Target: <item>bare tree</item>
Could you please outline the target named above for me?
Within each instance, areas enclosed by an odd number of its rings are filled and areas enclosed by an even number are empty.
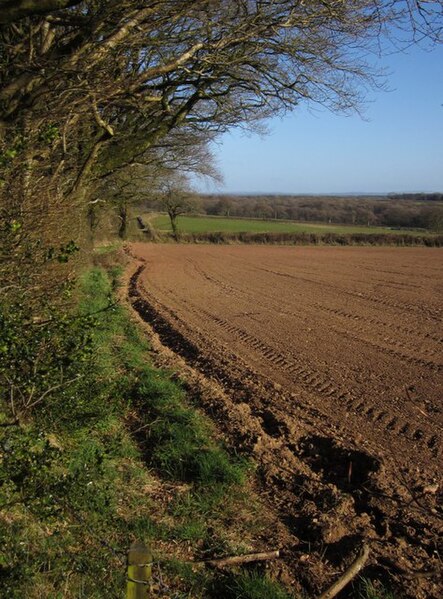
[[[232,209],[233,207],[233,203],[231,199],[227,197],[221,197],[218,201],[215,207],[215,210],[217,214],[229,217]]]
[[[161,186],[160,194],[158,197],[158,203],[159,207],[166,211],[169,217],[173,236],[176,241],[178,241],[179,235],[177,220],[179,216],[196,210],[199,204],[197,196],[191,192],[188,183],[184,177],[176,176],[164,182]]]
[[[163,0],[144,2],[108,0],[105,4],[87,0],[81,3],[51,0],[40,3],[3,2],[4,22],[25,17],[2,27],[3,58],[0,85],[0,119],[7,145],[11,145],[11,131],[26,113],[36,137],[49,123],[57,127],[61,137],[51,153],[52,163],[61,179],[60,191],[67,197],[80,196],[91,177],[111,174],[123,165],[136,161],[149,149],[175,130],[219,132],[239,123],[251,124],[272,114],[290,109],[302,101],[318,102],[335,110],[352,110],[361,102],[361,84],[376,84],[378,80],[366,60],[368,51],[378,50],[379,36],[396,25],[403,31],[407,22],[415,37],[430,35],[438,39],[441,33],[441,2],[428,2],[364,0],[348,3],[336,0],[307,2],[246,0],[238,2],[216,2],[212,0]],[[12,4],[24,11],[14,14]]]
[[[124,164],[112,172],[94,180],[97,198],[89,202],[92,212],[98,213],[109,207],[117,212],[119,220],[118,235],[122,238],[126,237],[128,223],[131,207],[149,204],[154,204],[159,195],[163,196],[171,186],[189,192],[187,180],[187,176],[191,174],[200,178],[221,181],[222,179],[213,162],[213,157],[208,145],[212,137],[204,132],[194,132],[180,129],[171,133],[137,159],[128,164]]]

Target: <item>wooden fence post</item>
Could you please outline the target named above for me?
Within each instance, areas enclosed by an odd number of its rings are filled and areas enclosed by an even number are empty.
[[[143,543],[136,541],[131,546],[128,553],[127,580],[127,590],[126,599],[146,599],[148,596],[149,588],[152,572],[152,551]]]

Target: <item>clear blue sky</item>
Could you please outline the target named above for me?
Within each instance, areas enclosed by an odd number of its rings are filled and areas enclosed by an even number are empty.
[[[391,92],[370,91],[364,119],[357,115],[348,117],[331,113],[323,109],[313,112],[302,106],[282,119],[274,119],[268,122],[270,132],[267,136],[247,135],[237,129],[222,137],[219,144],[213,145],[216,162],[224,178],[224,185],[200,184],[199,189],[204,192],[249,193],[259,192],[292,193],[388,192],[393,191],[443,191],[443,46],[429,52],[415,46],[406,53],[396,54],[380,59],[380,65],[390,70],[387,80]]]

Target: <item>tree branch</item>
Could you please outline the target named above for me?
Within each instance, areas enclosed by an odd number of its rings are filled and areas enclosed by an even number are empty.
[[[31,16],[51,13],[51,12],[74,6],[80,4],[82,0],[0,0],[0,24],[7,24]]]
[[[336,582],[326,591],[319,596],[318,599],[333,599],[351,580],[357,576],[367,562],[369,555],[369,546],[365,544],[359,556]]]

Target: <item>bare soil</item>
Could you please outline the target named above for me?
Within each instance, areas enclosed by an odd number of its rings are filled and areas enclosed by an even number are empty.
[[[442,325],[443,257],[441,250],[429,248],[364,248],[153,245],[140,243],[131,245],[130,253],[141,262],[131,280],[128,291],[135,310],[155,329],[163,343],[224,389],[225,401],[220,394],[203,405],[235,450],[251,455],[258,463],[257,482],[262,496],[278,517],[278,524],[268,537],[283,548],[282,578],[289,572],[313,594],[325,589],[349,565],[364,542],[371,544],[371,559],[362,576],[386,581],[401,596],[431,599],[443,597],[443,506],[443,434],[443,329]]]

